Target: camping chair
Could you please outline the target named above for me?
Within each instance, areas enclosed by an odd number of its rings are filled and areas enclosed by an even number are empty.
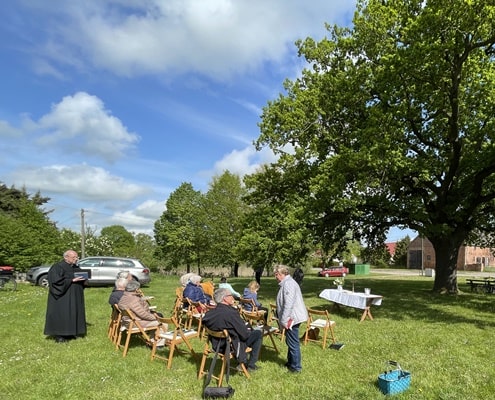
[[[273,334],[278,335],[280,336],[280,340],[283,341],[285,336],[285,328],[283,328],[280,331],[279,320],[277,316],[277,309],[276,304],[270,303],[270,311],[267,324],[271,327],[276,329],[277,330],[273,330]]]
[[[192,356],[196,356],[196,355],[189,341],[189,340],[199,336],[199,331],[193,330],[183,330],[177,320],[173,317],[168,318],[164,317],[158,317],[158,321],[162,324],[168,324],[168,331],[164,332],[159,329],[155,330],[155,335],[152,347],[151,360],[158,358],[166,361],[167,369],[170,369],[172,365],[173,357],[175,350],[182,353],[178,346],[183,343],[187,346]],[[161,355],[157,352],[159,347],[164,346],[169,348],[168,357]]]
[[[118,337],[116,343],[116,349],[123,347],[123,357],[125,357],[128,351],[131,336],[135,335],[142,339],[148,346],[152,346],[152,341],[148,333],[156,330],[159,328],[159,324],[153,326],[143,327],[136,318],[134,314],[131,310],[125,309],[127,310],[121,310],[122,317]],[[126,334],[126,339],[124,345],[122,345],[122,334],[124,331]]]
[[[213,337],[225,340],[227,348],[229,349],[229,363],[231,359],[235,358],[232,348],[232,342],[227,330],[217,331],[213,331],[205,327],[205,330],[208,335],[203,352],[202,358],[198,375],[198,379],[202,379],[203,375],[208,375],[208,371],[205,367],[207,358],[211,355],[214,355],[216,350],[211,343],[211,338]],[[212,378],[218,381],[217,385],[218,387],[222,386],[223,379],[227,365],[227,361],[224,352],[220,351],[217,356],[221,362],[221,366],[218,375],[215,375],[213,370]],[[250,375],[245,365],[241,363],[238,370],[242,372],[246,378],[250,379]],[[246,352],[252,351],[247,347]]]
[[[322,348],[325,348],[327,340],[328,335],[329,331],[334,345],[336,340],[333,328],[335,325],[335,321],[330,320],[329,314],[327,310],[318,310],[307,308],[308,314],[308,319],[305,332],[304,339],[305,346],[309,341],[313,342],[322,343]],[[319,332],[320,330],[323,330],[323,335],[320,339]]]

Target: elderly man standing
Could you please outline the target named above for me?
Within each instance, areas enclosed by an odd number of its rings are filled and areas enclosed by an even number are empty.
[[[285,332],[286,343],[288,347],[288,360],[286,366],[290,372],[299,373],[302,369],[302,365],[299,335],[299,327],[302,322],[306,322],[308,318],[307,308],[304,303],[300,287],[298,283],[290,276],[289,268],[283,265],[279,265],[274,268],[274,275],[279,283],[279,289],[276,300],[278,320],[281,328],[285,328]]]
[[[86,333],[86,323],[84,293],[84,285],[85,279],[81,277],[75,277],[74,271],[77,269],[78,255],[74,250],[66,250],[63,255],[63,260],[53,265],[48,272],[48,279],[49,285],[48,296],[44,334],[53,337],[59,343],[65,342],[78,336],[84,336]]]
[[[203,318],[203,323],[209,330],[218,331],[227,330],[232,340],[236,358],[238,362],[247,365],[248,371],[254,371],[259,368],[256,364],[258,359],[262,341],[262,334],[261,330],[252,330],[248,328],[245,322],[241,317],[238,310],[234,306],[234,298],[230,290],[223,288],[219,288],[214,293],[214,299],[217,304],[217,306],[206,313]],[[246,350],[250,346],[252,350],[248,361]],[[212,345],[215,349],[217,344],[212,337]]]

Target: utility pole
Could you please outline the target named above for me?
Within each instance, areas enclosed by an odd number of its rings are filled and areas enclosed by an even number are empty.
[[[84,209],[81,209],[81,258],[85,258],[85,230],[84,213]]]

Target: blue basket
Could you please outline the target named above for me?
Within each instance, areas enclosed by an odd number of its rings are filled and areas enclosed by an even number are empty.
[[[393,361],[387,361],[387,368],[391,366],[396,367],[396,369],[387,371],[379,375],[378,380],[378,385],[383,394],[388,395],[392,395],[400,393],[408,389],[410,385],[411,381],[411,373],[407,371],[402,370],[400,366],[397,362]]]

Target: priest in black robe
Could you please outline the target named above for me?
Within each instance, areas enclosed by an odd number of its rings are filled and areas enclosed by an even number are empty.
[[[54,264],[49,270],[48,275],[49,289],[44,334],[53,337],[58,342],[63,342],[86,334],[86,318],[85,313],[84,290],[85,279],[82,277],[75,277],[74,271],[78,269],[77,263],[78,259],[77,251],[68,250],[63,254],[64,260]]]

